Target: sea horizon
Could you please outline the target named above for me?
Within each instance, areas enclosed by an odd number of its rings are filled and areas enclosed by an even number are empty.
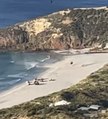
[[[47,15],[52,13],[55,12],[65,9],[72,8],[86,8],[95,7],[108,6],[108,1],[106,0],[81,0],[83,1],[75,0],[77,1],[71,0],[67,0],[69,1],[64,0],[60,1],[62,0],[45,0],[45,2],[41,1],[43,0],[38,1],[40,0],[30,0],[32,1],[26,0],[22,0],[24,1],[19,0],[13,1],[15,0],[1,0],[0,7],[0,28],[1,28],[13,25],[17,23],[22,22],[33,19],[38,17]]]

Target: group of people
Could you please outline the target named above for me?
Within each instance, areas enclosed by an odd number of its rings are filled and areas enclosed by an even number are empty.
[[[39,82],[35,79],[33,82],[29,81],[27,81],[28,86],[29,85],[34,85],[32,84],[37,85],[39,85]]]
[[[40,78],[40,79],[35,78],[34,81],[30,82],[32,81],[27,81],[28,86],[29,85],[34,85],[32,84],[36,85],[40,85],[39,81],[42,82],[46,81],[45,80],[44,78]]]
[[[41,82],[46,82],[46,78],[38,78],[40,79],[36,78],[32,81],[27,81],[27,85],[40,85],[40,81]],[[55,81],[55,79],[51,79],[48,81]],[[41,84],[42,84],[43,83],[41,83]]]

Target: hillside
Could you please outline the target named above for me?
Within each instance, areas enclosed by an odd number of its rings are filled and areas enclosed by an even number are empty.
[[[87,47],[96,45],[105,44],[108,42],[108,9],[107,7],[103,7],[101,8],[81,9],[69,9],[51,14],[50,15],[38,18],[28,21],[21,23],[16,24],[13,26],[7,27],[9,28],[0,29],[0,49],[3,50],[13,50],[30,51],[45,50],[49,50],[56,49],[54,50],[60,49],[79,48]]]
[[[107,119],[108,117],[108,74],[108,65],[105,65],[104,67],[93,73],[83,80],[78,84],[69,88],[53,94],[44,97],[38,98],[29,102],[18,105],[11,108],[5,109],[0,110],[0,119]],[[70,104],[66,105],[51,106],[52,102],[53,104],[56,102],[60,101],[63,100],[70,102],[68,103]],[[87,108],[92,105],[99,105],[100,107],[100,109],[88,110],[84,108]]]

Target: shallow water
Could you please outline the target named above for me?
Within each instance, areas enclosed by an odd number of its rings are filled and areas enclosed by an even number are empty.
[[[59,61],[59,57],[56,55],[58,57],[54,57],[50,55],[51,54],[46,52],[30,53],[12,53],[6,52],[8,53],[0,53],[0,92],[8,89],[16,85],[26,81],[29,80],[33,79],[34,78],[40,74],[42,72],[48,69],[45,67],[44,66],[49,63],[51,63],[51,64],[57,61],[58,59]]]
[[[39,16],[46,15],[53,12],[64,9],[68,8],[81,7],[92,7],[101,6],[105,6],[107,5],[108,7],[108,0],[0,0],[0,27],[3,27],[8,26],[14,24],[18,22],[23,22],[21,21],[27,20],[38,17]]]

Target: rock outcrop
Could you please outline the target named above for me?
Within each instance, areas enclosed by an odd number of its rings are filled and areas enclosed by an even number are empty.
[[[13,26],[7,28],[1,29],[0,30],[0,49],[17,50],[19,50],[24,51],[22,50],[30,51],[45,50],[60,49],[79,48],[91,46],[95,45],[106,44],[108,41],[108,9],[107,7],[101,7],[103,8],[98,8],[78,9],[69,9],[62,11],[57,12],[49,15],[25,22],[16,24]]]

